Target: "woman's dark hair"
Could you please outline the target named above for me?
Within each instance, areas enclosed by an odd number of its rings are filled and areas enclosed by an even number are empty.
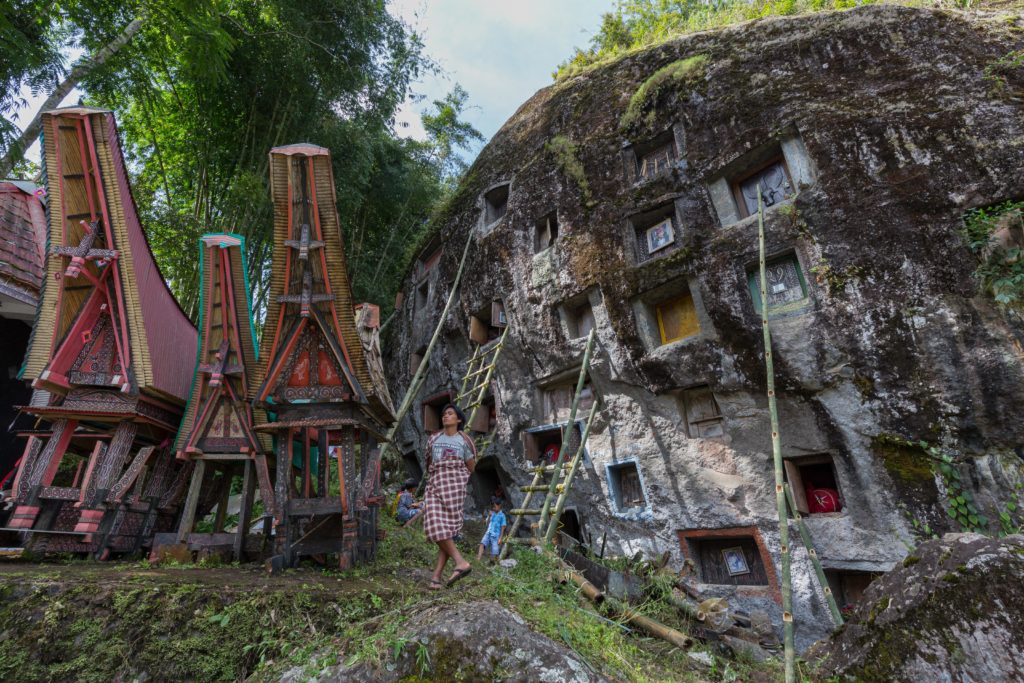
[[[403,491],[406,490],[418,488],[419,480],[415,478],[409,478],[403,483],[402,488]]]
[[[442,415],[450,408],[454,410],[456,414],[458,421],[458,430],[463,430],[466,423],[466,419],[464,414],[462,410],[456,405],[452,403],[448,403],[441,412]]]

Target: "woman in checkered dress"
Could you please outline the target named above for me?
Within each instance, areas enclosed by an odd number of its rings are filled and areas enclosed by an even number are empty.
[[[461,530],[464,518],[463,508],[469,477],[475,467],[476,450],[473,442],[462,430],[466,419],[460,409],[453,405],[448,405],[442,412],[441,420],[443,431],[433,435],[427,442],[428,481],[425,494],[424,532],[430,541],[437,543],[439,552],[430,584],[431,589],[436,590],[444,586],[442,575],[449,558],[454,561],[454,573],[448,578],[447,585],[451,585],[471,572],[470,564],[459,553],[454,540]]]

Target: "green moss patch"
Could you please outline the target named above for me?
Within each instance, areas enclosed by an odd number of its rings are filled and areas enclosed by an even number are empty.
[[[653,121],[658,101],[671,91],[679,92],[698,83],[705,76],[708,59],[707,55],[699,54],[669,64],[653,73],[634,93],[620,122],[620,128],[625,129],[631,128],[643,121],[649,123]]]

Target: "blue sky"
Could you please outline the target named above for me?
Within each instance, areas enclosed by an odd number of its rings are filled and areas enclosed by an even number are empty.
[[[446,72],[438,77],[429,76],[414,85],[414,92],[426,96],[418,103],[407,101],[398,119],[398,133],[419,138],[423,132],[418,113],[430,107],[432,100],[441,98],[458,83],[468,92],[470,108],[463,117],[489,139],[514,112],[524,102],[538,90],[552,82],[551,75],[557,65],[571,55],[575,46],[585,47],[600,24],[600,16],[614,7],[614,0],[516,0],[510,2],[482,2],[470,0],[393,0],[388,4],[392,13],[402,18],[421,35],[427,53]],[[466,155],[469,161],[480,150],[478,146]]]
[[[541,88],[552,82],[551,75],[557,64],[571,56],[574,46],[585,47],[600,24],[600,16],[614,7],[614,0],[515,0],[511,2],[482,2],[478,0],[389,0],[389,11],[401,18],[422,37],[426,54],[441,66],[442,73],[425,77],[413,85],[414,93],[423,97],[417,101],[410,97],[401,109],[395,126],[399,134],[416,138],[424,136],[419,113],[430,108],[433,100],[442,98],[458,83],[469,93],[469,108],[462,117],[489,139],[523,102]],[[16,123],[24,126],[41,104],[45,96],[34,97],[24,88],[22,93],[29,105],[20,111]],[[464,155],[469,162],[475,157],[482,145],[477,145]],[[75,103],[82,94],[74,89],[64,103]],[[37,142],[28,152],[29,157],[38,162]]]

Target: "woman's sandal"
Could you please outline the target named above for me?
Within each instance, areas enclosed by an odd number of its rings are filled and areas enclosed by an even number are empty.
[[[457,582],[466,576],[470,574],[472,570],[472,566],[470,566],[460,570],[457,569],[451,577],[450,577],[445,585],[448,587],[452,586]]]
[[[429,583],[429,590],[434,591],[442,590],[446,586],[440,580],[436,580],[432,579]]]

